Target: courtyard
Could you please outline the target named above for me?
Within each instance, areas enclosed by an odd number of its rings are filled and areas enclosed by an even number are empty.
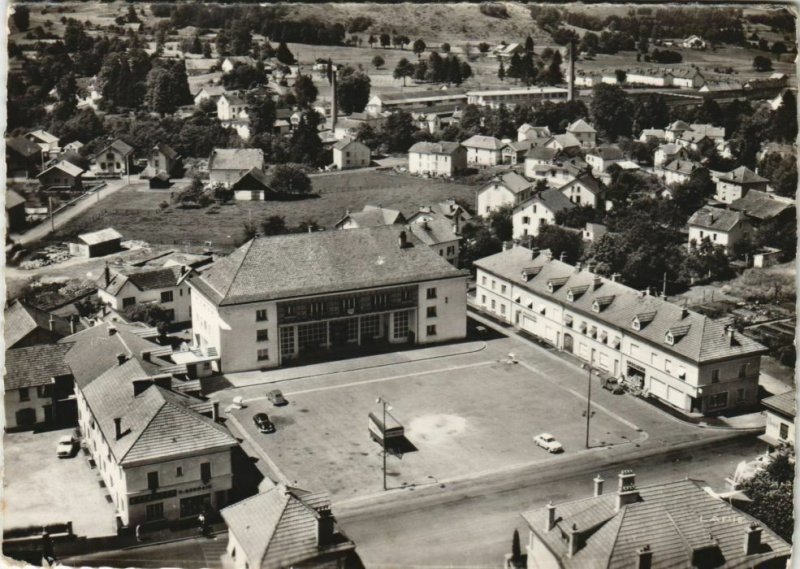
[[[382,448],[368,434],[368,414],[382,415],[376,399],[382,396],[391,406],[389,413],[405,427],[405,439],[387,459],[387,488],[412,488],[504,470],[541,461],[557,461],[585,450],[586,399],[562,380],[558,371],[572,374],[571,383],[585,377],[578,368],[561,363],[556,371],[551,360],[510,362],[504,359],[509,340],[494,340],[486,350],[463,356],[408,363],[278,383],[290,404],[276,408],[263,396],[246,400],[246,408],[231,411],[228,426],[257,445],[288,483],[311,489],[326,489],[337,500],[371,494],[382,491]],[[635,425],[602,405],[593,405],[589,446],[594,450],[635,442],[647,437]],[[564,446],[564,454],[551,455],[535,445],[532,437],[543,432],[551,432]],[[276,427],[276,433],[261,434],[251,419],[258,412],[267,413]],[[598,397],[605,399],[616,397],[604,392]]]
[[[5,475],[4,480],[4,525],[6,529],[62,523],[73,521],[73,532],[79,536],[93,537],[115,535],[114,506],[106,500],[105,492],[99,485],[100,479],[88,464],[85,456],[80,450],[74,457],[61,459],[57,457],[56,448],[59,437],[72,433],[72,428],[53,431],[6,433],[4,440]]]

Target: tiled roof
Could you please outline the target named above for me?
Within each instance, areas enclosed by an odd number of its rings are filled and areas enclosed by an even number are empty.
[[[747,555],[743,547],[747,530],[756,520],[722,500],[705,491],[700,481],[686,480],[639,487],[637,500],[617,510],[615,492],[555,505],[556,520],[553,529],[547,531],[547,508],[541,508],[521,514],[534,533],[559,560],[565,569],[593,567],[614,569],[636,567],[640,549],[647,545],[652,553],[652,569],[698,566],[693,558],[697,549],[711,547],[724,562],[714,567],[758,567],[772,559],[781,559],[789,556],[792,547],[770,530],[762,526],[761,542],[764,546],[761,551]],[[571,528],[577,528],[579,545],[576,553],[570,557],[568,536]]]
[[[739,184],[765,183],[770,181],[760,176],[745,166],[741,166],[733,170],[720,176],[719,179],[721,181]]]
[[[549,128],[546,126],[534,126],[528,123],[525,123],[518,128],[519,133],[525,134],[532,131],[539,137],[549,137],[551,134]]]
[[[76,177],[82,174],[84,170],[76,165],[64,160],[62,160],[46,169],[36,176],[40,177],[51,170],[56,169],[60,170],[66,173],[71,176]]]
[[[405,92],[383,93],[376,95],[382,103],[404,101],[418,99],[425,99],[450,98],[454,97],[466,99],[466,90],[462,89],[439,89],[435,90],[407,91]]]
[[[494,179],[484,186],[482,189],[478,190],[479,193],[485,189],[494,185],[503,186],[513,193],[517,194],[532,188],[532,183],[522,176],[512,171],[504,174],[499,177]]]
[[[56,338],[67,336],[70,332],[70,322],[65,318],[53,315],[45,311],[26,304],[16,299],[8,304],[4,312],[4,338],[6,347],[11,348],[26,336],[38,328],[44,330],[50,331],[50,321],[53,320],[53,334]]]
[[[546,145],[553,141],[557,143],[563,148],[580,147],[580,141],[576,138],[572,132],[568,132],[563,134],[557,134],[550,137],[544,144]]]
[[[693,132],[697,133],[704,134],[710,138],[725,138],[725,127],[718,127],[708,124],[691,124],[690,126]]]
[[[726,232],[733,230],[737,225],[744,221],[744,215],[740,212],[717,208],[710,206],[704,206],[692,215],[688,221],[688,225],[708,229]]]
[[[652,137],[660,139],[663,139],[665,135],[664,129],[656,129],[650,128],[648,129],[643,129],[643,130],[640,136],[648,137]]]
[[[49,344],[23,348],[11,349],[6,351],[4,384],[6,392],[10,390],[28,387],[33,387],[51,383],[54,377],[70,375],[71,371],[64,361],[64,356],[71,346],[67,344]]]
[[[179,155],[173,148],[165,143],[160,142],[155,145],[154,149],[160,152],[170,159],[173,160],[178,159]]]
[[[347,220],[355,222],[358,228],[376,227],[401,223],[405,220],[401,212],[393,209],[385,208],[379,206],[365,205],[361,212],[357,212],[347,213],[342,220],[337,223],[337,227],[342,224]]]
[[[674,155],[679,152],[685,152],[685,148],[675,143],[666,143],[660,145],[656,150],[661,152],[668,156]]]
[[[209,162],[209,170],[235,170],[248,171],[254,168],[263,169],[264,165],[264,157],[262,149],[249,149],[221,148],[213,150]]]
[[[527,151],[531,148],[532,144],[532,140],[524,140],[520,141],[511,141],[504,146],[510,148],[514,151],[518,152]]]
[[[248,178],[253,180],[265,189],[272,191],[270,184],[270,181],[265,172],[259,168],[253,167],[250,170],[243,172],[239,178],[231,184],[231,188],[235,190],[238,189],[237,186],[247,180]]]
[[[201,92],[205,92],[208,96],[212,98],[219,97],[227,92],[226,88],[221,85],[204,85],[199,87],[199,88],[195,94],[195,96]]]
[[[121,239],[122,235],[113,228],[106,228],[98,231],[78,235],[79,240],[88,245],[93,245],[117,239]]]
[[[237,105],[246,105],[247,101],[244,97],[235,92],[225,92],[219,97],[226,99],[230,104]]]
[[[5,209],[7,210],[20,205],[24,205],[26,200],[21,196],[17,193],[12,190],[6,190]]]
[[[192,58],[188,58],[184,60],[185,66],[187,70],[208,70],[214,67],[219,62],[215,59]]]
[[[33,142],[21,136],[10,138],[6,138],[6,146],[26,158],[30,158],[41,152],[41,147]]]
[[[692,161],[688,160],[675,159],[663,166],[663,169],[684,174],[692,174],[696,170],[703,167],[702,166]]]
[[[768,220],[773,218],[788,210],[795,208],[794,200],[788,198],[778,197],[772,194],[758,190],[750,190],[741,198],[732,202],[729,206],[730,209],[742,212],[751,217],[761,220]]]
[[[333,145],[333,149],[343,150],[352,144],[357,144],[366,147],[366,145],[355,139],[349,137],[345,137]]]
[[[490,150],[499,150],[505,145],[502,141],[494,137],[481,135],[474,135],[460,144],[465,147],[469,147]]]
[[[530,204],[535,202],[541,204],[554,214],[560,211],[574,208],[576,206],[558,189],[547,189],[536,194],[524,202],[514,208],[515,212],[525,208]]]
[[[412,235],[406,234],[408,246],[402,249],[398,243],[404,227],[392,225],[372,228],[297,234],[258,238],[250,241],[200,274],[191,275],[188,282],[215,303],[223,305],[300,296],[346,290],[396,285],[436,279],[463,277],[466,273],[455,268]]]
[[[420,142],[416,143],[409,148],[409,153],[432,154],[451,155],[462,146],[457,142],[442,141],[440,142]]]
[[[542,161],[552,161],[560,153],[559,149],[548,147],[543,146],[539,146],[530,149],[527,154],[526,157]]]
[[[141,291],[162,289],[176,286],[179,280],[183,274],[180,266],[154,268],[150,267],[137,270],[127,270],[115,272],[107,285],[103,276],[97,282],[98,287],[113,295],[118,294],[127,282],[131,282],[135,286]]]
[[[680,135],[679,139],[686,141],[690,143],[698,143],[705,139],[710,141],[710,139],[704,132],[690,131],[686,131]]]
[[[589,174],[585,173],[558,188],[558,191],[562,192],[566,189],[574,185],[578,184],[590,191],[593,195],[597,195],[602,191],[598,181]]]
[[[451,242],[459,239],[459,236],[455,234],[453,223],[447,219],[435,218],[428,221],[412,223],[408,226],[412,234],[416,236],[420,241],[430,246],[434,246],[442,243]]]
[[[570,124],[565,131],[575,133],[575,132],[582,133],[596,133],[596,130],[588,123],[583,119],[579,119]]]
[[[796,394],[795,390],[791,390],[791,391],[765,398],[760,402],[767,408],[777,411],[787,416],[795,417],[796,411]]]
[[[121,139],[115,139],[114,141],[104,147],[93,156],[97,157],[101,155],[110,149],[112,149],[118,152],[123,156],[127,156],[133,152],[134,148]]]
[[[595,148],[586,153],[589,155],[597,156],[604,160],[621,160],[624,156],[622,151],[618,146],[604,145]]]
[[[680,120],[677,120],[667,126],[666,131],[684,131],[691,130],[691,126],[685,122]]]
[[[59,143],[59,138],[52,134],[44,130],[40,129],[29,132],[28,135],[37,139],[45,143]]]
[[[315,494],[280,484],[270,489],[225,508],[221,512],[223,519],[242,550],[252,569],[266,569],[295,566],[313,560],[325,551],[317,545],[318,510],[330,508],[330,502],[326,494]]]
[[[532,260],[532,251],[522,247],[516,247],[476,261],[476,266],[529,290],[539,296],[555,301],[569,310],[585,313],[587,317],[618,329],[630,336],[635,336],[666,351],[675,353],[692,362],[700,363],[763,353],[767,348],[735,330],[731,341],[724,321],[714,320],[656,297],[641,293],[620,283],[601,278],[601,286],[583,295],[576,302],[569,302],[566,297],[566,289],[594,282],[595,275],[586,271],[577,271],[575,267],[557,260],[549,260],[542,253]],[[672,345],[666,344],[666,332],[676,326],[690,324],[689,332]],[[600,313],[593,312],[591,306],[596,297],[614,295],[614,302]],[[649,312],[655,312],[651,321],[639,330],[634,330],[631,325],[634,316]],[[524,267],[541,266],[540,274],[526,282],[519,279]],[[547,287],[548,281],[568,277],[565,285],[551,293]]]

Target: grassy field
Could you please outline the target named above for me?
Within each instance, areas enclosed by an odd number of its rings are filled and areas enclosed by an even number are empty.
[[[112,200],[103,201],[94,208],[71,221],[53,235],[52,241],[63,241],[77,234],[111,226],[121,232],[125,238],[143,240],[155,245],[172,245],[190,242],[198,244],[211,240],[215,248],[230,249],[243,240],[245,220],[259,221],[273,215],[284,215],[288,225],[293,226],[304,220],[314,220],[322,227],[330,228],[344,215],[346,210],[356,211],[369,204],[398,209],[406,214],[414,213],[420,205],[436,203],[449,197],[465,199],[470,204],[474,203],[476,187],[450,182],[437,181],[369,171],[312,177],[314,190],[318,197],[300,201],[236,202],[221,206],[204,209],[182,209],[172,206],[162,211],[158,205],[169,198],[169,191],[125,189],[116,194]]]

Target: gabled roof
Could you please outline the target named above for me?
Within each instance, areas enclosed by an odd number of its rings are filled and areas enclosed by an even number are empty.
[[[6,350],[4,385],[6,391],[22,388],[33,387],[52,383],[53,377],[71,375],[71,371],[64,361],[64,356],[71,346],[67,344],[47,344],[36,346]]]
[[[575,267],[557,260],[552,260],[541,254],[531,260],[532,252],[522,246],[510,249],[476,261],[476,266],[500,277],[512,281],[538,295],[564,305],[569,309],[585,313],[591,319],[602,322],[659,347],[663,351],[671,352],[693,363],[701,363],[764,353],[765,347],[744,335],[734,331],[732,341],[726,329],[727,322],[714,320],[656,297],[643,294],[620,283],[601,278],[601,286],[583,295],[575,302],[569,303],[562,289],[594,282],[595,275],[586,271],[576,271]],[[674,326],[690,324],[689,332],[672,346],[665,342],[666,332]],[[590,310],[595,297],[614,295],[614,303],[598,314]],[[634,316],[655,311],[652,321],[641,330],[635,330],[630,326]],[[523,283],[519,283],[519,276],[524,267],[541,266],[541,271],[535,278]],[[549,280],[569,276],[565,286],[551,293],[546,285]]]
[[[432,154],[447,155],[449,156],[455,153],[461,146],[461,144],[457,142],[441,141],[439,142],[420,142],[416,143],[409,148],[409,153]]]
[[[254,180],[257,184],[261,185],[265,189],[272,190],[269,179],[264,171],[258,168],[254,167],[249,170],[242,173],[240,177],[236,181],[231,184],[231,188],[235,190],[239,184],[248,179]]]
[[[478,190],[478,194],[486,189],[495,185],[501,186],[506,188],[514,194],[518,194],[532,188],[533,184],[525,178],[515,172],[511,171],[495,178]]]
[[[452,222],[446,219],[438,218],[434,218],[430,220],[413,223],[408,225],[410,232],[422,242],[430,246],[433,246],[461,239],[455,232]]]
[[[596,130],[587,122],[583,119],[578,119],[568,126],[566,129],[567,132],[576,133],[596,133]]]
[[[179,154],[170,146],[162,142],[160,142],[155,145],[154,150],[158,151],[165,155],[165,156],[171,160],[175,160],[175,159],[179,158]]]
[[[13,208],[17,206],[24,205],[26,201],[22,196],[12,190],[6,190],[5,198],[5,209],[7,210]]]
[[[131,145],[120,139],[115,139],[114,141],[104,147],[94,155],[95,158],[99,157],[110,149],[112,149],[116,151],[125,157],[133,153],[134,149]]]
[[[379,206],[365,205],[361,212],[349,212],[335,225],[338,227],[348,220],[355,222],[359,228],[375,227],[395,224],[404,222],[405,218],[400,211]]]
[[[241,170],[248,171],[254,168],[263,169],[264,165],[264,158],[263,151],[259,149],[219,148],[213,150],[209,162],[209,170]]]
[[[604,145],[595,148],[587,152],[587,155],[597,156],[604,160],[620,160],[624,158],[623,152],[618,146],[612,145]]]
[[[194,96],[198,96],[201,92],[205,92],[210,98],[217,98],[226,93],[227,89],[222,85],[203,85],[198,88],[194,94]]]
[[[532,144],[532,140],[524,140],[520,141],[513,141],[509,142],[504,145],[504,150],[508,148],[517,153],[522,152],[527,152],[531,148]]]
[[[48,172],[55,169],[60,170],[65,173],[73,177],[77,177],[81,175],[85,170],[65,160],[62,160],[49,167],[36,176],[40,177],[44,175]]]
[[[494,137],[481,135],[475,135],[461,143],[463,147],[491,150],[500,150],[505,145],[502,141]]]
[[[78,235],[78,239],[85,244],[90,245],[94,245],[113,240],[122,238],[122,235],[113,228],[107,228],[97,231]]]
[[[745,166],[741,166],[719,177],[720,181],[728,182],[738,184],[757,184],[769,182],[769,180],[760,176]]]
[[[666,131],[684,131],[691,130],[691,126],[687,123],[681,120],[677,120],[667,126]]]
[[[705,132],[701,131],[700,132],[692,130],[683,132],[679,137],[680,140],[686,141],[690,143],[698,143],[704,140],[712,140]]]
[[[555,157],[559,155],[560,151],[559,149],[550,147],[542,146],[538,146],[530,149],[526,155],[526,157],[541,161],[552,161]]]
[[[49,144],[53,143],[58,144],[59,138],[52,134],[42,129],[38,129],[30,132],[26,135],[32,137],[44,143],[48,143]]]
[[[568,133],[554,135],[544,142],[544,145],[549,145],[551,141],[556,143],[563,148],[571,148],[580,146],[580,141],[576,138],[572,132],[566,132]]]
[[[26,158],[31,158],[42,151],[41,147],[37,144],[21,136],[6,139],[6,147],[16,152]]]
[[[782,197],[758,190],[749,190],[743,197],[729,204],[730,209],[743,212],[750,217],[761,220],[769,220],[779,215],[785,211],[795,208],[795,201],[788,198]]]
[[[562,192],[566,189],[574,185],[579,184],[594,195],[601,193],[601,188],[598,181],[588,173],[578,176],[569,182],[558,188],[558,192]]]
[[[129,282],[141,291],[155,290],[168,288],[176,286],[183,275],[181,266],[174,265],[169,267],[147,268],[114,272],[107,286],[103,276],[97,282],[98,288],[104,290],[110,294],[115,295],[121,291],[125,284]]]
[[[666,143],[659,145],[656,151],[660,151],[668,156],[674,155],[681,152],[686,153],[686,149],[682,146],[678,144],[674,143]]]
[[[695,171],[703,167],[701,165],[689,160],[674,159],[662,167],[663,169],[684,174],[691,174]]]
[[[230,104],[237,105],[246,105],[247,101],[244,97],[239,94],[235,92],[225,92],[220,95],[219,99],[226,99]]]
[[[265,491],[220,510],[230,532],[235,538],[252,569],[267,569],[303,565],[304,561],[311,561],[325,552],[325,548],[318,545],[317,531],[320,512],[330,510],[330,500],[325,493],[313,493],[279,484]]]
[[[770,396],[760,401],[767,409],[776,411],[786,416],[795,417],[796,413],[796,394],[795,389],[781,394]]]
[[[546,126],[535,126],[528,123],[525,123],[517,129],[518,133],[525,134],[529,132],[533,132],[539,137],[549,137],[551,134],[549,128]]]
[[[514,212],[519,211],[534,203],[539,203],[554,214],[560,211],[571,209],[577,207],[558,189],[547,189],[536,194],[514,208]]]
[[[19,300],[14,300],[8,304],[4,312],[4,331],[5,347],[10,348],[36,329],[50,331],[50,322],[53,321],[53,335],[57,338],[67,336],[70,332],[70,324],[68,320],[62,317],[51,314],[45,311],[26,304]]]
[[[354,144],[357,144],[361,146],[366,147],[366,145],[359,141],[355,139],[349,137],[345,137],[333,145],[333,149],[342,150]]]
[[[725,127],[719,127],[708,124],[691,124],[690,126],[693,132],[698,133],[704,134],[710,138],[725,138]]]
[[[713,548],[724,564],[714,564],[715,567],[754,567],[766,565],[769,560],[787,558],[792,548],[771,530],[762,526],[761,542],[765,545],[759,552],[747,554],[743,546],[747,530],[756,520],[706,491],[701,481],[687,479],[678,481],[638,487],[636,500],[617,509],[615,492],[555,505],[556,520],[553,529],[547,531],[548,508],[542,507],[521,514],[530,528],[565,569],[598,567],[618,569],[637,566],[641,547],[648,546],[652,554],[651,569],[696,566],[693,557],[698,549]],[[579,547],[573,555],[569,555],[569,539],[565,539],[575,527]]]

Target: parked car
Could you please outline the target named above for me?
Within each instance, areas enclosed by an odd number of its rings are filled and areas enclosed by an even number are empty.
[[[559,453],[563,451],[563,446],[554,437],[554,436],[548,433],[543,433],[532,437],[537,446],[541,447],[551,453]]]
[[[288,402],[285,398],[280,390],[275,389],[267,392],[267,398],[272,402],[274,406],[284,406],[288,404]]]
[[[57,454],[59,458],[69,458],[73,456],[77,448],[77,440],[71,435],[65,435],[60,437],[57,444]]]
[[[610,391],[614,394],[620,394],[624,393],[624,389],[622,385],[617,378],[613,377],[601,379],[601,384],[602,388]]]
[[[267,414],[263,413],[257,413],[253,418],[254,423],[261,433],[274,433],[276,429],[274,425],[270,420]]]

